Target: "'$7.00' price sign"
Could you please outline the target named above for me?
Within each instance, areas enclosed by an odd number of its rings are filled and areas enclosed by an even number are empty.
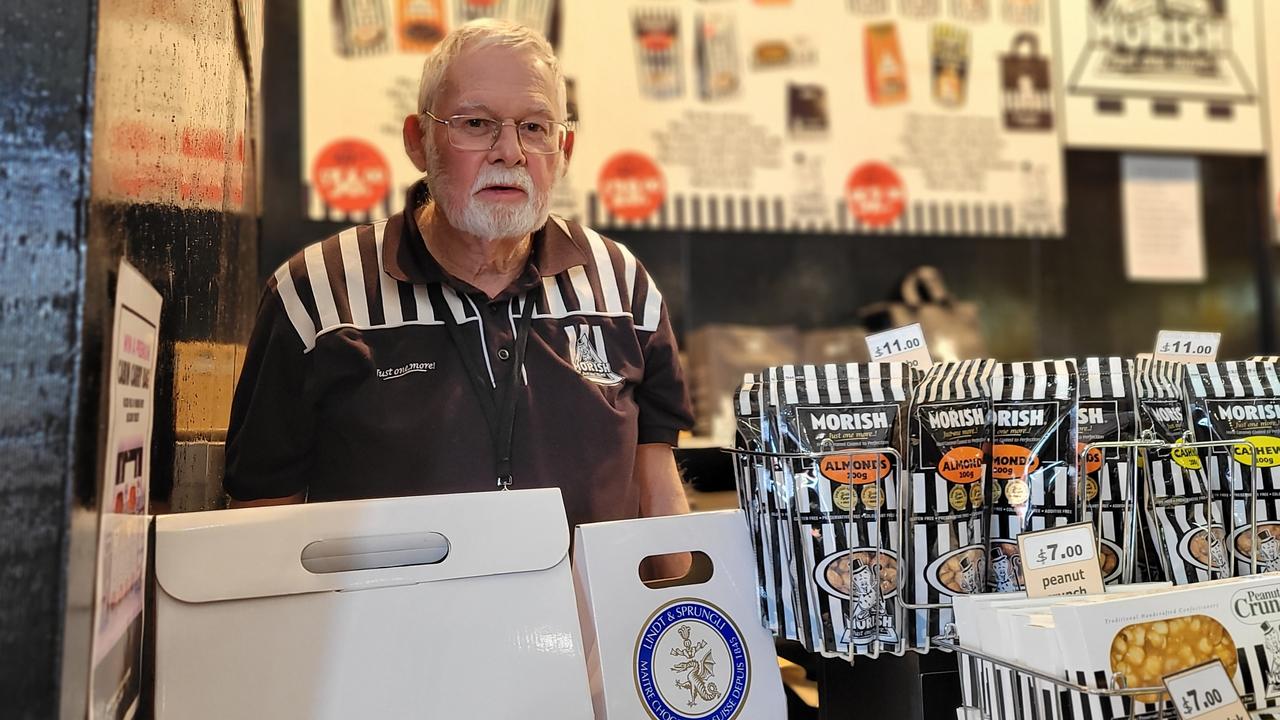
[[[1100,566],[1097,559],[1097,548],[1093,526],[1087,522],[1020,534],[1018,541],[1028,597],[1033,598],[1075,594],[1100,593],[1105,590]]]
[[[1163,680],[1179,718],[1183,720],[1246,720],[1249,716],[1221,660],[1216,660],[1167,676]]]

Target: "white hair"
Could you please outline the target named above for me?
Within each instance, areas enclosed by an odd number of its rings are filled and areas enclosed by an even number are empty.
[[[504,47],[528,51],[534,60],[544,63],[552,72],[554,85],[559,93],[558,105],[562,120],[567,113],[567,95],[564,75],[552,47],[542,35],[527,27],[507,21],[490,18],[482,18],[457,27],[445,37],[425,59],[420,80],[418,100],[418,113],[432,112],[451,63],[465,51],[494,47]]]

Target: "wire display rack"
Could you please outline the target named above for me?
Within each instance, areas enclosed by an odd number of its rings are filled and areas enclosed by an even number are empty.
[[[1111,674],[1109,687],[1098,689],[965,646],[950,623],[943,633],[929,640],[936,649],[958,655],[965,704],[957,710],[960,720],[1055,720],[1083,716],[1118,718],[1176,718],[1163,687],[1129,687],[1122,673]],[[755,481],[744,477],[754,463],[764,463],[772,478],[786,477],[781,463],[800,461],[818,463],[830,457],[885,456],[893,459],[891,472],[874,478],[877,497],[884,498],[884,480],[891,478],[898,493],[892,518],[897,524],[888,548],[881,527],[885,514],[881,509],[870,515],[876,557],[896,557],[897,571],[893,589],[895,626],[904,631],[909,613],[942,613],[950,609],[950,603],[912,603],[907,599],[907,584],[915,565],[912,543],[905,542],[912,499],[903,456],[897,449],[887,447],[826,449],[819,452],[781,453],[726,448],[735,459],[733,466],[740,488]],[[1190,432],[1176,443],[1157,439],[1148,432],[1137,440],[1087,443],[1079,449],[1080,468],[1091,451],[1121,450],[1133,453],[1126,468],[1126,507],[1119,562],[1121,585],[1133,581],[1139,544],[1138,498],[1151,496],[1150,462],[1139,462],[1155,452],[1194,452],[1245,448],[1250,458],[1248,487],[1247,524],[1254,538],[1257,532],[1258,447],[1247,441],[1192,441]],[[1094,509],[1084,488],[1085,477],[1075,477],[1079,517],[1099,524],[1101,520],[1101,493]],[[872,660],[887,650],[883,642],[874,639],[837,656],[852,662],[858,655]],[[1236,508],[1236,473],[1242,462],[1228,462],[1225,483],[1228,497],[1227,516]],[[793,520],[795,488],[782,483],[770,490],[779,493],[778,505],[786,510],[788,523]],[[1203,482],[1206,532],[1212,534],[1215,514],[1212,482]],[[1220,567],[1209,564],[1210,573],[1235,576],[1235,562],[1229,559]],[[1258,542],[1250,542],[1249,575],[1258,572]],[[784,562],[796,562],[785,540],[773,549]],[[888,598],[881,582],[874,583],[872,603],[881,604]],[[848,522],[869,522],[865,510],[855,516],[851,509]],[[990,556],[990,536],[984,533],[985,558]],[[850,461],[846,481],[853,483],[856,476]],[[904,642],[889,652],[904,654]],[[1167,564],[1162,553],[1157,552],[1163,566]],[[846,623],[852,625],[854,618],[846,616]],[[1262,717],[1273,717],[1264,709]]]

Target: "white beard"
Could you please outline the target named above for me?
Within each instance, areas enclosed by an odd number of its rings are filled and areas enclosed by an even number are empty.
[[[488,164],[482,166],[468,194],[469,200],[460,208],[455,206],[450,194],[454,180],[445,170],[439,154],[433,145],[428,150],[428,184],[432,198],[453,227],[487,242],[505,238],[523,237],[541,228],[548,221],[550,198],[554,184],[542,191],[536,190],[528,170],[519,166],[510,168]],[[518,205],[492,204],[475,198],[474,194],[480,189],[494,185],[505,185],[519,188],[526,193],[526,201]],[[552,169],[552,177],[558,177],[558,165]]]

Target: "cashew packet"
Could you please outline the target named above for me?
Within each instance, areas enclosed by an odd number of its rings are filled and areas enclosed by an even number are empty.
[[[1187,365],[1184,379],[1197,441],[1240,441],[1242,445],[1209,449],[1205,454],[1208,473],[1215,489],[1234,495],[1230,518],[1231,532],[1225,543],[1227,553],[1234,558],[1237,576],[1251,574],[1255,552],[1258,573],[1280,571],[1280,365],[1274,362],[1225,362]],[[1251,485],[1255,492],[1255,500],[1250,507],[1249,494]],[[1257,525],[1256,536],[1250,531],[1255,521]]]
[[[1171,450],[1147,450],[1142,452],[1146,467],[1145,506],[1148,533],[1160,562],[1162,575],[1178,586],[1232,575],[1226,527],[1223,522],[1227,508],[1226,488],[1218,484],[1216,476],[1206,472],[1205,453],[1189,448],[1183,451],[1175,447]],[[1169,443],[1184,442],[1190,423],[1182,385],[1183,365],[1140,358],[1136,365],[1136,386],[1138,398],[1139,432]],[[1213,492],[1212,504],[1208,500],[1207,490]]]

